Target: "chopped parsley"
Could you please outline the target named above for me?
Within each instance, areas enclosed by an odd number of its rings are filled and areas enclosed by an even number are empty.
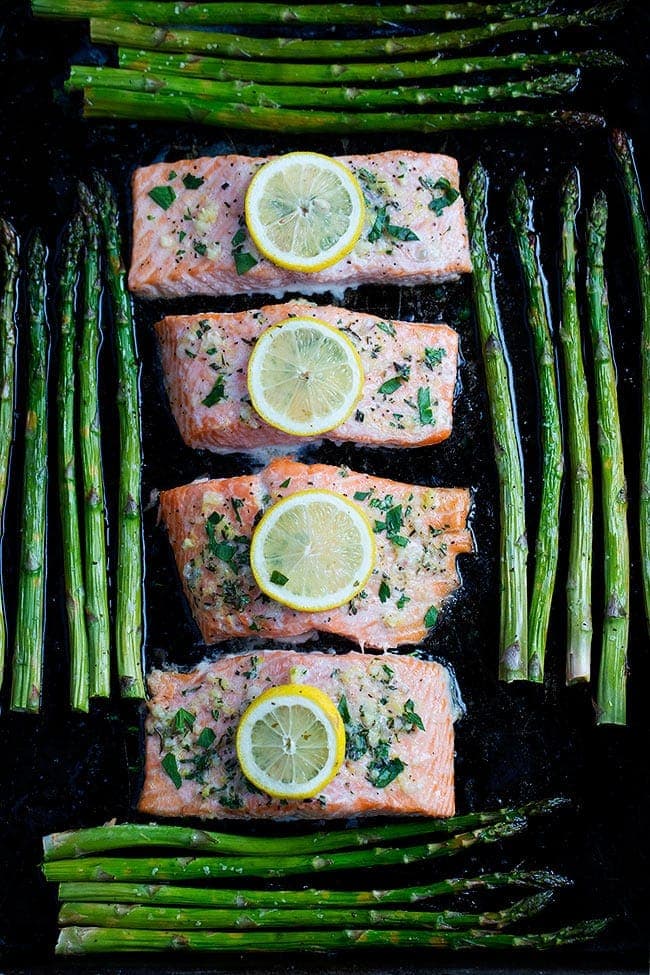
[[[431,405],[430,390],[428,387],[419,387],[417,394],[417,401],[419,420],[421,425],[430,425],[434,423],[434,419]]]
[[[374,787],[379,788],[384,788],[396,779],[406,766],[404,762],[398,757],[389,757],[389,746],[387,742],[380,741],[373,751],[373,759],[368,763],[367,778]]]
[[[288,577],[282,573],[274,569],[271,574],[270,578],[270,582],[281,587],[285,585],[288,581]]]
[[[205,726],[197,738],[197,745],[202,748],[209,748],[214,743],[216,736],[213,730]]]
[[[397,391],[405,380],[403,376],[399,375],[386,380],[379,388],[378,393],[385,395],[391,395]]]
[[[443,210],[455,202],[460,195],[459,191],[455,189],[447,178],[441,176],[435,183],[431,177],[420,177],[419,181],[422,186],[431,193],[432,198],[427,207],[434,212],[436,216],[441,216]]]
[[[378,592],[379,598],[381,603],[384,603],[390,598],[391,592],[390,586],[388,584],[385,579],[382,579],[379,588]]]
[[[176,194],[172,187],[167,185],[155,187],[147,193],[151,199],[165,211],[169,209],[176,199]]]
[[[243,249],[246,239],[246,233],[244,229],[240,227],[233,237],[231,244],[231,252],[238,275],[243,275],[258,263],[257,259],[251,254]]]
[[[218,375],[212,388],[205,398],[202,400],[202,404],[207,407],[211,407],[223,400],[227,398],[224,385],[224,379],[222,375]]]
[[[426,347],[424,351],[424,359],[426,366],[432,369],[441,363],[442,359],[446,354],[445,348],[438,348]]]
[[[388,215],[386,206],[377,208],[375,220],[367,236],[368,241],[372,243],[377,241],[384,233],[396,240],[405,241],[418,241],[419,237],[409,228],[396,225],[391,223]]]
[[[343,695],[339,700],[338,705],[338,709],[344,724],[346,735],[346,746],[345,757],[353,761],[357,760],[367,753],[369,747],[368,740],[368,732],[361,723],[353,723],[350,715],[346,697]]]
[[[430,606],[426,613],[424,617],[424,625],[428,628],[432,628],[436,624],[438,616],[438,609],[434,606]]]
[[[425,728],[421,718],[414,710],[415,705],[412,699],[408,699],[405,703],[401,717],[403,723],[410,726],[412,728],[417,728],[424,732]]]
[[[190,190],[197,189],[202,186],[205,181],[203,177],[197,177],[192,174],[188,173],[182,177],[182,181],[185,187]]]
[[[392,323],[380,321],[376,323],[376,327],[385,333],[394,338],[396,334],[395,329]]]
[[[173,753],[167,753],[163,758],[161,762],[162,767],[177,789],[180,789],[182,784],[182,780],[175,757]]]
[[[207,246],[203,241],[193,240],[193,248],[196,254],[201,256],[205,256],[207,252]]]
[[[192,730],[195,720],[195,715],[181,707],[174,716],[173,723],[174,732],[183,733],[188,730]]]
[[[363,491],[356,491],[353,496],[353,500],[359,501],[363,501],[367,499],[372,491],[361,492]]]
[[[396,603],[396,607],[401,610],[411,601],[411,598],[402,593]]]
[[[287,488],[289,485],[291,481],[291,477],[287,477],[279,486],[281,488]]]

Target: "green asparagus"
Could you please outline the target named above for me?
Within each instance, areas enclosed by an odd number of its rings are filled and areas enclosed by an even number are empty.
[[[85,954],[109,952],[172,951],[328,951],[345,948],[378,947],[434,947],[451,949],[514,948],[548,949],[596,938],[610,924],[609,919],[596,919],[550,932],[517,935],[478,930],[445,932],[373,930],[248,932],[201,932],[147,931],[75,927],[64,928],[60,933],[56,948],[56,954]]]
[[[567,428],[568,458],[571,487],[571,519],[567,584],[567,635],[566,684],[589,680],[593,629],[591,603],[592,552],[593,546],[593,482],[588,394],[582,352],[581,332],[576,291],[576,215],[579,204],[578,171],[571,169],[564,184],[561,209],[562,217],[561,279],[562,317],[559,335],[562,344],[567,407]]]
[[[218,108],[222,102],[265,107],[313,108],[373,110],[379,108],[421,107],[431,104],[478,105],[495,101],[526,98],[552,98],[572,91],[578,84],[578,74],[560,73],[530,80],[470,86],[454,85],[446,88],[394,87],[389,89],[337,87],[329,88],[301,86],[244,84],[240,82],[207,80],[190,76],[139,71],[102,66],[92,67],[73,65],[65,87],[69,90],[78,90],[86,87],[120,89],[146,92],[168,97],[185,94],[197,97]]]
[[[218,832],[164,824],[119,824],[54,833],[43,837],[43,853],[45,861],[68,859],[120,849],[167,848],[227,855],[262,855],[266,856],[328,853],[338,850],[370,846],[406,838],[443,833],[452,834],[496,823],[549,815],[571,804],[564,796],[548,799],[536,800],[521,806],[474,813],[442,819],[427,819],[315,832],[310,834],[285,837],[270,837]]]
[[[472,913],[447,910],[442,911],[375,908],[347,908],[343,909],[321,908],[215,909],[205,908],[153,907],[115,903],[74,902],[61,904],[58,920],[60,927],[75,925],[115,928],[186,931],[199,929],[207,931],[226,930],[288,928],[292,929],[363,927],[400,929],[405,928],[439,930],[486,928],[501,929],[538,913],[554,899],[553,891],[546,891],[518,901],[499,911]]]
[[[606,196],[601,192],[596,195],[588,216],[587,231],[587,294],[595,376],[595,393],[601,473],[603,524],[605,606],[597,700],[597,720],[599,724],[626,724],[626,689],[629,618],[629,542],[627,524],[627,495],[612,343],[609,326],[608,301],[604,264],[608,212]]]
[[[531,201],[524,181],[520,178],[515,183],[509,200],[509,217],[514,234],[525,284],[528,322],[532,336],[539,384],[541,416],[542,484],[538,529],[535,550],[535,568],[528,623],[528,679],[535,682],[543,682],[546,645],[559,553],[560,511],[560,497],[563,472],[563,453],[561,419],[553,341],[541,267],[539,262],[537,234],[531,224]]]
[[[641,427],[639,514],[642,580],[647,627],[650,633],[650,244],[647,215],[645,211],[639,177],[636,169],[631,140],[625,133],[617,130],[612,135],[613,146],[626,195],[631,218],[640,294],[641,322]]]
[[[403,62],[310,64],[229,60],[190,54],[163,53],[119,47],[118,63],[121,68],[161,74],[174,74],[221,81],[241,81],[275,85],[335,85],[348,86],[361,83],[378,87],[387,84],[404,84],[414,80],[472,74],[478,72],[523,72],[553,69],[605,69],[611,73],[625,64],[620,57],[609,51],[560,52],[547,54],[511,53],[455,58],[434,57],[427,60],[407,60]]]
[[[4,532],[4,516],[9,470],[9,463],[14,433],[16,326],[15,318],[17,309],[19,268],[18,237],[10,223],[0,217],[0,261],[3,270],[2,287],[0,298],[0,546]],[[5,613],[4,590],[0,579],[0,688],[3,682],[7,642],[7,630]]]
[[[363,905],[411,904],[460,893],[499,889],[512,886],[546,889],[562,888],[572,885],[568,879],[549,871],[514,871],[510,873],[485,874],[477,877],[448,879],[420,886],[382,890],[353,891],[337,890],[250,890],[179,886],[160,884],[135,884],[100,882],[60,883],[59,898],[60,902],[110,903],[222,908],[296,908],[355,907]]]
[[[424,114],[409,114],[396,112],[352,113],[305,111],[225,103],[217,105],[191,95],[177,95],[160,98],[157,94],[95,87],[84,88],[84,115],[89,118],[116,118],[126,120],[150,120],[188,122],[232,128],[303,134],[310,132],[336,134],[367,132],[426,132],[479,129],[508,126],[535,128],[544,127],[581,130],[605,127],[604,118],[593,114],[562,111],[529,112],[525,111],[480,111],[464,113]]]
[[[608,25],[616,20],[625,7],[625,2],[615,1],[588,9],[569,13],[554,13],[496,21],[483,26],[414,35],[349,39],[306,39],[302,37],[250,37],[206,30],[168,29],[133,22],[96,18],[90,19],[90,36],[93,43],[108,43],[158,50],[209,54],[243,60],[253,59],[295,61],[324,60],[328,61],[365,60],[414,56],[468,48],[481,43],[517,33],[534,33]]]
[[[46,314],[46,251],[40,236],[35,235],[30,244],[27,256],[28,331],[29,344],[27,378],[27,397],[24,434],[25,444],[21,524],[21,547],[18,571],[18,600],[11,694],[11,709],[32,712],[40,711],[43,663],[45,614],[47,459],[47,381],[49,353]]]
[[[132,19],[140,23],[163,26],[171,25],[240,26],[272,25],[291,27],[303,24],[328,26],[335,25],[368,27],[434,21],[477,20],[481,22],[538,13],[547,5],[541,0],[522,0],[506,3],[463,2],[451,4],[393,4],[375,5],[342,3],[289,5],[267,2],[236,3],[226,2],[193,3],[153,0],[31,0],[32,11],[36,16],[64,19],[98,17],[121,20]]]
[[[522,818],[462,833],[438,843],[430,843],[418,846],[390,848],[374,847],[364,850],[326,854],[282,856],[229,856],[122,858],[97,857],[68,860],[45,861],[43,870],[46,880],[60,882],[110,880],[143,883],[182,880],[207,880],[219,878],[252,876],[268,878],[342,870],[353,870],[398,864],[403,865],[453,855],[477,844],[491,843],[519,833],[526,828],[527,820]]]
[[[89,675],[89,692],[91,697],[110,697],[110,622],[109,618],[106,540],[106,518],[101,449],[101,435],[99,409],[99,370],[101,280],[100,275],[100,250],[98,230],[95,216],[96,204],[87,188],[81,183],[79,190],[85,226],[85,258],[83,278],[83,327],[78,360],[80,393],[79,422],[84,509],[85,571],[85,610],[90,664]]]
[[[525,502],[522,463],[513,395],[494,289],[493,272],[488,248],[487,223],[488,175],[478,162],[470,174],[467,191],[468,221],[473,269],[472,277],[474,304],[485,370],[499,484],[501,604],[499,675],[503,681],[526,680],[528,675],[527,599],[527,548],[525,518]]]
[[[122,696],[130,698],[145,698],[142,661],[143,625],[143,551],[141,513],[141,428],[139,374],[131,300],[126,285],[126,273],[123,262],[119,214],[114,194],[104,179],[96,175],[95,187],[106,255],[107,281],[112,303],[118,378],[117,402],[120,439],[120,469],[117,538],[117,569],[115,619],[115,637],[118,679]]]
[[[74,218],[66,229],[63,245],[63,261],[60,279],[59,312],[60,335],[57,388],[59,503],[61,524],[63,573],[65,585],[70,663],[69,700],[73,710],[87,712],[89,705],[89,662],[86,626],[84,611],[85,597],[78,508],[77,465],[75,434],[75,356],[76,342],[75,297],[83,237],[81,216]]]

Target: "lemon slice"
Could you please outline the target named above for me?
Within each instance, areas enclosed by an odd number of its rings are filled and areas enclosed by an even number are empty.
[[[236,736],[236,752],[243,773],[254,786],[272,796],[284,799],[306,799],[317,795],[334,777],[342,765],[345,752],[345,732],[342,718],[332,700],[322,691],[314,686],[298,684],[288,684],[266,690],[251,703],[240,720]]]
[[[332,266],[352,250],[363,228],[365,213],[363,193],[356,177],[347,167],[330,157],[315,152],[292,152],[273,159],[262,165],[252,178],[245,197],[245,218],[249,233],[260,252],[278,266],[296,271],[313,272]]]
[[[301,436],[322,434],[337,427],[351,415],[363,391],[364,375],[361,360],[351,341],[339,329],[321,321],[308,318],[293,318],[265,330],[256,342],[248,363],[248,387],[253,407],[268,424],[289,434]]]
[[[354,503],[332,491],[309,489],[291,495],[279,501],[266,512],[253,532],[250,553],[251,568],[257,585],[266,595],[291,608],[303,611],[322,611],[340,606],[352,599],[364,586],[373,569],[376,555],[375,541],[371,525],[364,512]]]

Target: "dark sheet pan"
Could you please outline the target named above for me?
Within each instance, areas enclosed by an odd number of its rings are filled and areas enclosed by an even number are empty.
[[[47,831],[132,817],[141,775],[142,713],[135,707],[99,704],[87,719],[68,713],[56,497],[52,491],[49,527],[49,597],[44,709],[39,718],[9,714],[6,683],[0,720],[0,972],[288,972],[389,972],[399,975],[436,969],[442,972],[607,972],[647,970],[647,713],[648,647],[638,582],[637,499],[639,349],[637,303],[624,204],[603,132],[581,138],[538,131],[414,138],[361,138],[335,142],[312,141],[309,147],[328,152],[412,148],[447,152],[458,157],[463,176],[479,154],[493,176],[491,204],[494,254],[498,254],[499,292],[516,384],[527,473],[530,525],[536,524],[539,454],[531,350],[523,315],[522,288],[505,219],[504,196],[516,173],[524,172],[534,190],[551,297],[557,309],[558,187],[569,163],[580,165],[587,200],[602,185],[610,194],[609,282],[629,485],[633,584],[630,643],[629,728],[595,728],[589,688],[564,688],[564,593],[566,552],[562,551],[549,647],[546,687],[497,683],[497,603],[495,478],[483,380],[467,281],[446,287],[366,289],[347,293],[347,305],[387,316],[449,322],[461,332],[464,362],[453,437],[446,444],[419,452],[324,447],[319,458],[416,483],[472,485],[475,491],[474,527],[479,555],[461,559],[464,588],[443,615],[426,648],[455,667],[469,714],[457,727],[457,805],[462,811],[562,792],[575,797],[577,809],[537,826],[519,841],[414,872],[414,877],[443,876],[509,864],[551,865],[576,879],[575,890],[564,893],[544,923],[548,927],[588,916],[615,915],[617,920],[599,943],[548,955],[415,953],[402,957],[378,954],[272,959],[233,956],[193,960],[165,957],[126,963],[119,958],[83,963],[55,960],[56,900],[39,875],[40,836]],[[118,189],[126,217],[132,167],[155,160],[231,151],[262,153],[304,148],[303,143],[188,127],[82,122],[74,105],[52,99],[73,54],[97,58],[82,27],[31,21],[24,2],[5,0],[0,11],[0,61],[5,67],[0,106],[0,208],[25,236],[41,225],[52,250],[72,205],[75,181],[99,167]],[[218,458],[183,447],[162,394],[150,326],[164,309],[162,303],[137,304],[143,392],[145,504],[154,491],[209,473],[216,476],[249,470],[245,457]],[[203,657],[203,647],[184,607],[168,547],[151,505],[145,515],[148,662],[187,665]],[[650,168],[647,133],[648,22],[641,5],[633,5],[617,29],[600,39],[628,56],[630,67],[619,79],[597,78],[587,87],[584,102],[604,109],[611,123],[626,126],[635,138],[642,172]],[[20,446],[15,449],[3,559],[8,607],[15,597]],[[108,390],[114,378],[109,348],[101,358],[107,393],[104,405],[108,491],[113,498],[117,426]],[[165,303],[165,310],[230,310],[259,303],[257,298]],[[594,605],[600,606],[601,580],[595,571]],[[405,879],[395,870],[381,879],[387,884]]]

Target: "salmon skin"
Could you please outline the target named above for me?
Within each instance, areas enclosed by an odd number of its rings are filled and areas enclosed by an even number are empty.
[[[275,639],[306,639],[319,631],[338,634],[370,648],[382,649],[420,642],[434,624],[442,602],[461,584],[456,568],[456,555],[472,551],[472,537],[467,525],[470,502],[469,489],[419,487],[354,472],[345,467],[306,465],[279,457],[258,474],[198,482],[160,493],[160,514],[166,526],[188,603],[206,644],[212,644],[233,637],[259,636]],[[364,589],[349,603],[330,611],[304,612],[291,609],[262,595],[253,580],[249,559],[251,533],[262,512],[283,497],[308,488],[328,489],[355,501],[366,512],[376,531],[377,563]]]
[[[459,178],[457,160],[446,156],[408,151],[391,151],[375,154],[338,157],[359,177],[367,202],[365,227],[353,251],[329,268],[314,273],[296,272],[280,268],[260,255],[247,233],[244,216],[244,198],[252,176],[267,159],[235,155],[218,156],[156,164],[137,169],[133,176],[133,243],[129,282],[130,291],[144,298],[270,293],[278,296],[287,291],[306,294],[372,283],[411,285],[452,280],[471,269],[463,200],[458,196]]]
[[[267,425],[252,408],[248,393],[246,376],[251,347],[264,329],[292,317],[317,318],[341,329],[352,341],[361,357],[365,378],[363,395],[351,417],[326,435],[329,440],[409,447],[433,444],[449,437],[452,427],[454,394],[457,376],[458,334],[447,326],[387,321],[376,317],[331,306],[320,307],[296,301],[244,312],[166,317],[156,325],[165,382],[174,418],[187,445],[212,450],[249,450],[276,445],[299,446],[313,438],[292,436]]]
[[[205,663],[190,673],[154,670],[148,678],[150,696],[146,726],[145,779],[138,805],[139,812],[165,817],[311,819],[387,814],[415,814],[447,818],[454,814],[454,745],[453,708],[448,671],[438,663],[390,654],[368,656],[357,652],[339,655],[278,650],[227,656],[214,663]],[[238,721],[249,703],[267,688],[295,681],[316,686],[329,695],[344,718],[347,744],[345,764],[320,794],[309,800],[277,800],[249,786],[239,767],[234,742]]]

